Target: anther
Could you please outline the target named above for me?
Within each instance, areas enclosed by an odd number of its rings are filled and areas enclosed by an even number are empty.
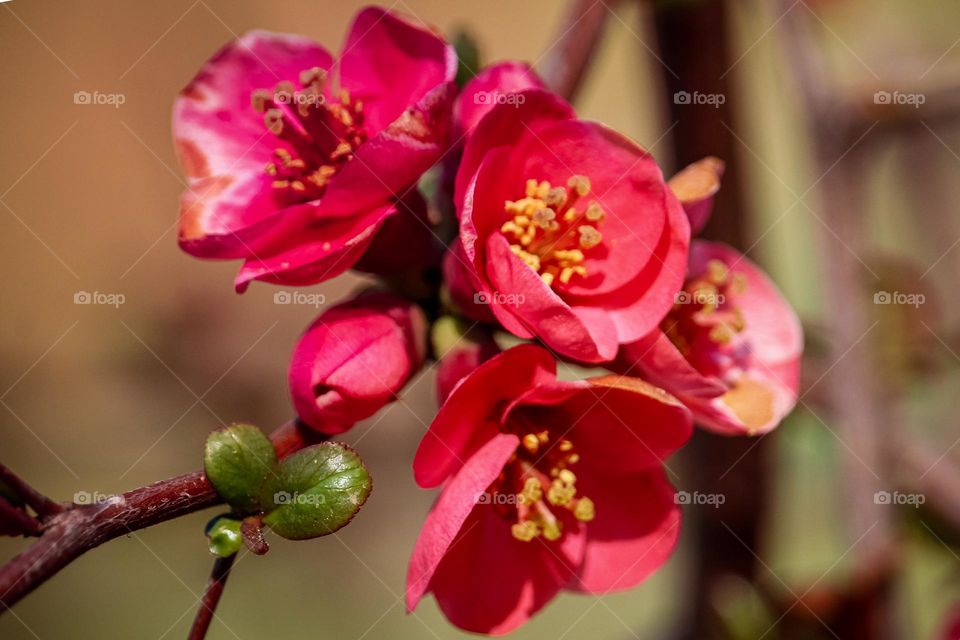
[[[573,175],[568,181],[567,186],[579,196],[585,196],[590,192],[591,184],[588,177],[580,175]]]

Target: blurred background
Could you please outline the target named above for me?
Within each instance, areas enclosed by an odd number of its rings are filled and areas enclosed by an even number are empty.
[[[755,441],[697,437],[675,466],[678,487],[727,495],[724,506],[687,506],[682,547],[665,568],[636,590],[604,597],[562,596],[517,633],[516,638],[937,638],[960,594],[960,533],[956,399],[960,370],[960,308],[952,304],[960,262],[957,170],[960,163],[960,4],[943,0],[795,0],[616,2],[502,1],[399,0],[391,6],[435,25],[446,34],[470,33],[485,63],[515,57],[554,74],[566,39],[588,28],[603,33],[574,101],[582,116],[609,124],[652,150],[667,174],[709,152],[729,163],[721,199],[706,235],[735,243],[769,271],[804,320],[808,345],[801,402],[775,433]],[[170,103],[206,59],[229,39],[252,28],[306,34],[336,52],[359,2],[184,0],[166,2],[15,0],[0,5],[0,72],[9,99],[0,102],[5,137],[0,155],[0,247],[5,275],[0,284],[0,456],[5,464],[59,501],[111,494],[199,468],[206,433],[232,421],[250,421],[268,431],[291,417],[285,367],[295,339],[320,309],[274,302],[275,287],[256,283],[243,297],[232,292],[236,263],[201,263],[176,246],[177,197],[184,187],[169,135]],[[334,536],[299,544],[274,539],[266,558],[241,554],[209,638],[458,638],[430,598],[408,616],[402,602],[407,558],[434,494],[417,488],[409,471],[413,453],[435,410],[432,370],[414,379],[400,401],[344,437],[361,452],[375,479],[375,492],[355,522]],[[1,638],[184,638],[211,566],[202,530],[212,510],[129,535],[84,556],[0,618]],[[333,303],[363,281],[350,274],[314,289]],[[723,95],[722,104],[684,104],[675,94]],[[28,541],[0,539],[0,557],[11,557]],[[101,105],[77,92],[114,96]],[[84,293],[97,296],[104,304],[82,304]]]

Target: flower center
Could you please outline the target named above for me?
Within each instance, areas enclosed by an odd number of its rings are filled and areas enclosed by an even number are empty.
[[[588,497],[578,496],[576,487],[577,477],[569,468],[580,460],[572,443],[566,439],[552,440],[549,430],[522,434],[521,444],[493,485],[491,494],[506,494],[513,497],[505,504],[496,504],[504,517],[517,519],[511,527],[513,537],[526,543],[540,536],[549,541],[561,538],[563,524],[560,515],[565,510],[580,522],[590,522],[595,516],[594,503]]]
[[[697,369],[706,374],[721,373],[747,356],[740,341],[736,339],[745,327],[745,319],[734,298],[746,290],[746,279],[743,274],[734,272],[720,260],[710,260],[704,274],[685,283],[683,288],[676,296],[674,305],[660,326],[674,345]]]
[[[352,156],[356,148],[367,140],[363,125],[363,106],[360,100],[352,100],[348,90],[340,89],[337,101],[329,100],[323,91],[327,75],[325,71],[316,67],[302,71],[299,78],[300,88],[288,81],[279,82],[273,90],[259,89],[250,94],[253,108],[263,114],[264,124],[270,133],[289,144],[293,151],[283,148],[275,149],[273,156],[274,160],[266,165],[265,172],[274,178],[273,187],[284,194],[300,200],[312,200],[322,196],[330,180]]]
[[[519,257],[551,287],[568,284],[574,276],[585,276],[588,272],[583,264],[586,252],[602,243],[602,237],[597,228],[606,215],[595,199],[583,205],[583,201],[590,192],[590,181],[586,176],[574,175],[568,180],[567,187],[553,187],[549,181],[526,180],[525,198],[505,202],[505,211],[511,218],[501,226],[500,231],[509,239],[511,250]]]

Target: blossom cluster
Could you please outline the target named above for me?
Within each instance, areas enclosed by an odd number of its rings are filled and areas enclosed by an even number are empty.
[[[189,185],[180,203],[179,243],[197,258],[241,260],[234,287],[243,292],[254,280],[294,287],[319,284],[352,269],[379,276],[379,285],[323,312],[299,339],[288,373],[293,403],[301,422],[325,434],[340,434],[392,402],[427,360],[436,360],[439,409],[413,460],[414,479],[425,488],[442,487],[412,553],[405,597],[410,611],[430,592],[451,622],[466,630],[499,635],[517,628],[562,590],[598,594],[634,587],[664,564],[676,546],[682,517],[663,463],[689,439],[694,425],[729,436],[762,434],[776,427],[796,403],[803,335],[795,314],[762,270],[730,246],[698,239],[722,180],[723,162],[707,157],[666,180],[651,153],[605,125],[584,119],[522,62],[502,62],[482,69],[458,88],[455,50],[434,30],[390,11],[369,7],[357,14],[338,57],[305,37],[251,31],[217,52],[175,100],[173,124],[174,143]],[[593,368],[595,376],[573,380],[557,378],[558,367]],[[460,328],[453,340],[429,340],[448,327]]]

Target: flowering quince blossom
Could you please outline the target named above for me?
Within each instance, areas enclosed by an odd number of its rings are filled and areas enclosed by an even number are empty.
[[[693,428],[689,411],[666,393],[637,379],[610,376],[570,382],[556,380],[556,360],[541,346],[521,345],[490,358],[462,379],[451,392],[418,449],[414,463],[415,480],[425,488],[446,483],[418,538],[408,570],[406,604],[413,611],[426,592],[432,592],[446,616],[458,627],[475,632],[504,634],[521,625],[561,590],[600,594],[637,585],[666,561],[678,540],[680,516],[662,461],[687,440]]]
[[[460,224],[459,244],[452,247],[448,262],[455,259],[466,274],[457,280],[470,285],[473,293],[452,292],[453,299],[462,301],[477,292],[489,305],[477,319],[491,313],[507,330],[524,339],[537,338],[563,356],[586,362],[612,361],[620,345],[636,341],[655,328],[672,305],[674,294],[682,284],[689,241],[689,221],[651,156],[633,142],[602,125],[576,119],[571,107],[550,92],[534,88],[518,91],[488,110],[470,134],[456,179],[455,198]]]
[[[356,263],[388,220],[400,214],[410,226],[422,226],[423,203],[414,186],[421,175],[441,157],[450,137],[456,58],[453,48],[433,32],[380,8],[366,8],[357,15],[337,61],[323,48],[304,37],[253,30],[217,52],[181,93],[174,107],[173,130],[176,149],[190,185],[181,200],[179,239],[182,248],[197,257],[244,260],[235,284],[241,292],[253,279],[300,286],[332,278]]]
[[[691,246],[687,278],[670,312],[658,328],[640,340],[624,346],[612,370],[639,374],[677,397],[692,410],[698,423],[713,432],[730,435],[757,435],[775,428],[797,402],[803,341],[802,328],[794,311],[762,270],[737,251],[720,243],[695,240]],[[718,181],[723,163],[709,158],[680,173],[670,182],[690,212],[699,210],[701,227],[710,211],[703,212],[703,204],[716,191],[709,176],[712,172]],[[694,176],[697,184],[684,182]]]
[[[519,95],[523,91],[529,89],[546,89],[542,80],[528,64],[517,61],[505,61],[490,65],[480,70],[464,87],[457,99],[454,112],[456,129],[462,135],[469,135],[484,116],[495,106],[499,104],[517,105],[525,101],[525,96]]]
[[[366,294],[336,306],[324,313],[308,328],[295,347],[289,370],[289,384],[295,408],[301,420],[315,430],[329,434],[343,433],[355,423],[372,415],[393,400],[407,382],[422,366],[425,355],[426,319],[418,306],[393,295],[379,292]]]

